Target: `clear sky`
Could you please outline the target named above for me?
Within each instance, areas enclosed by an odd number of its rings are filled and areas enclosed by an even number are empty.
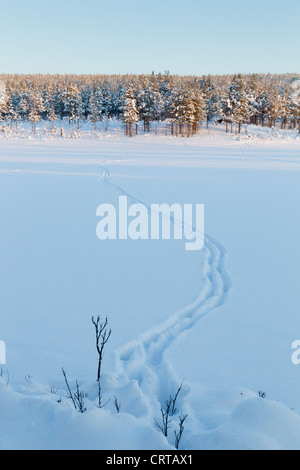
[[[191,74],[262,73],[300,73],[300,35],[299,30],[300,0],[249,0],[245,2],[234,0],[60,0],[0,0],[0,73],[99,73],[111,74],[163,72],[167,70],[175,74]]]

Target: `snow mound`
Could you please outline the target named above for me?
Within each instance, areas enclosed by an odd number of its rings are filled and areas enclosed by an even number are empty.
[[[21,392],[12,390],[0,377],[0,450],[154,450],[175,450],[168,441],[155,427],[152,420],[145,413],[138,417],[133,400],[132,407],[132,414],[129,405],[126,412],[115,413],[108,409],[100,409],[88,401],[87,412],[82,414],[72,409],[70,400],[57,394],[46,393],[46,387],[34,383],[26,385]],[[186,435],[181,449],[197,450],[295,450],[300,448],[300,416],[278,403],[258,398],[251,391],[234,389],[208,392],[197,400],[199,408],[195,412],[191,407],[196,405],[190,397],[190,418],[186,425]]]
[[[237,405],[223,424],[211,431],[205,432],[191,438],[186,444],[192,449],[219,450],[296,450],[300,448],[300,416],[279,403],[266,400],[259,398],[250,398]]]
[[[95,450],[102,449],[109,450],[116,449],[120,450],[131,449],[140,450],[161,449],[172,449],[162,434],[153,429],[142,420],[139,420],[127,413],[114,414],[107,410],[94,407],[90,407],[87,412],[83,414],[71,409],[70,403],[64,399],[59,403],[59,397],[53,394],[27,395],[13,391],[5,386],[4,382],[0,377],[0,450]]]

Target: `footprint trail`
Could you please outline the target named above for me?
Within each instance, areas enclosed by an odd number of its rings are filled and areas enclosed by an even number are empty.
[[[131,381],[137,381],[144,394],[151,392],[156,394],[159,401],[162,391],[149,390],[150,384],[172,384],[179,383],[165,360],[165,355],[168,349],[199,321],[211,312],[225,303],[231,286],[231,282],[225,268],[226,252],[223,246],[209,235],[205,234],[205,244],[202,251],[205,255],[204,270],[202,274],[204,281],[201,285],[201,290],[195,301],[170,317],[166,320],[147,331],[136,339],[121,347],[116,353],[116,365],[119,374]],[[125,196],[134,204],[142,204],[147,207],[146,204],[125,191],[122,187],[109,182],[110,173],[108,169],[101,166],[103,172],[100,181],[111,188],[117,194]],[[172,220],[174,224],[182,222]]]

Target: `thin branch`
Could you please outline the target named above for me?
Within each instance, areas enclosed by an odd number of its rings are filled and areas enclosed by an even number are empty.
[[[72,400],[73,404],[75,409],[77,410],[77,406],[75,401],[71,390],[69,384],[67,377],[67,375],[64,369],[65,368],[62,368],[62,372],[64,377],[68,392],[69,396],[67,397]]]
[[[104,355],[104,349],[110,338],[112,333],[111,329],[108,330],[108,318],[106,317],[104,322],[100,322],[102,321],[99,315],[96,319],[92,316],[92,322],[95,328],[96,340],[96,347],[98,354],[98,363],[97,382],[99,382],[101,377],[101,373],[102,363]]]
[[[181,414],[179,418],[179,431],[174,431],[175,439],[175,446],[177,450],[179,450],[179,446],[181,441],[184,430],[184,424],[188,416],[187,413],[185,416],[181,411]]]
[[[116,396],[114,398],[114,405],[116,409],[117,413],[120,413],[121,407],[121,402],[119,401],[118,400]]]

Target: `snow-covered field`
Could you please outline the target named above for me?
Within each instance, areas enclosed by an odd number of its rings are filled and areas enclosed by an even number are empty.
[[[178,416],[174,416],[168,439],[154,426],[154,419],[160,420],[160,408],[183,382],[177,410],[188,414],[180,447],[186,449],[300,449],[300,369],[292,363],[292,343],[300,337],[299,243],[300,225],[300,140],[298,132],[251,128],[240,136],[226,134],[222,126],[211,128],[190,139],[166,136],[161,132],[127,138],[118,129],[95,137],[82,129],[80,138],[62,138],[41,133],[32,137],[27,130],[16,135],[0,134],[0,209],[1,231],[0,258],[0,339],[6,342],[7,358],[0,380],[0,449],[173,449]],[[205,204],[205,247],[199,252],[185,252],[183,240],[101,241],[96,237],[96,209],[102,202],[117,205],[119,194],[148,205],[154,203]],[[104,402],[111,399],[103,409],[97,408],[96,355],[92,315],[108,316],[112,334],[106,350],[103,373]],[[87,413],[81,414],[72,409],[61,371],[64,367],[74,388],[76,379],[86,394]],[[113,402],[115,396],[122,405],[118,415]],[[266,393],[266,399],[258,398],[258,391]]]

